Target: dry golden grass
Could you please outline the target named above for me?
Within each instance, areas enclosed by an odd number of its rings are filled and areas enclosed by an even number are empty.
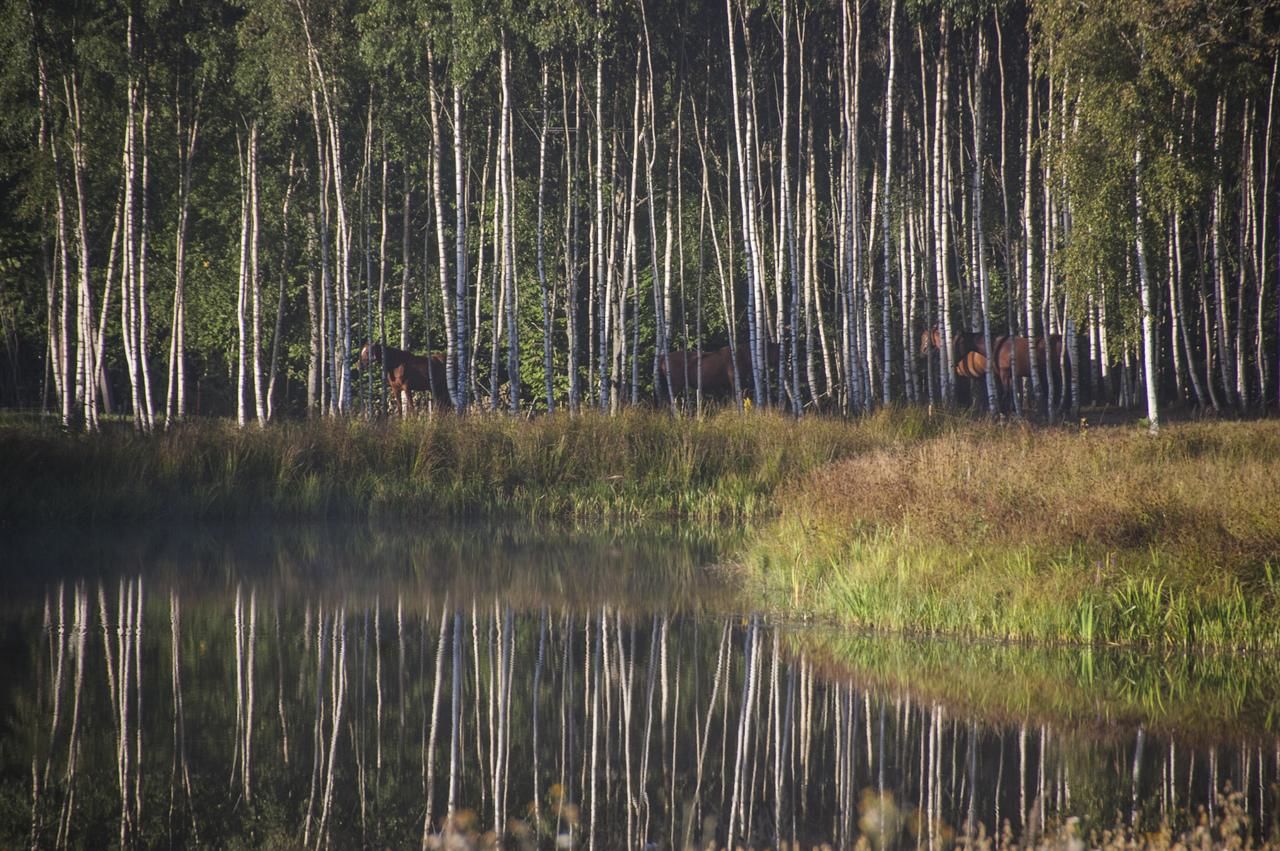
[[[1261,421],[1168,426],[1158,437],[1125,428],[1040,430],[982,423],[963,424],[935,436],[837,461],[782,489],[781,515],[745,558],[752,582],[778,604],[880,629],[984,635],[999,638],[1245,647],[1280,646],[1280,423]]]
[[[826,525],[857,527],[908,527],[917,535],[948,544],[986,544],[1055,548],[1083,547],[1092,552],[1120,554],[1156,546],[1176,549],[1182,560],[1209,561],[1233,570],[1255,568],[1280,554],[1280,425],[1270,422],[1178,425],[1155,437],[1124,429],[1035,431],[1020,427],[972,426],[904,448],[879,449],[826,466],[783,492],[784,511]]]

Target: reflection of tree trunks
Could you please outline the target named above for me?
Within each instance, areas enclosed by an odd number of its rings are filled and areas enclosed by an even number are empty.
[[[324,739],[325,705],[323,695],[324,669],[326,654],[327,637],[325,613],[321,608],[316,619],[316,646],[317,650],[314,692],[315,718],[312,735],[313,765],[310,775],[310,786],[304,823],[303,842],[304,847],[310,845],[310,840],[316,792],[323,774],[325,762],[323,744]]]
[[[654,703],[659,668],[663,668],[665,673],[665,659],[660,659],[659,652],[662,630],[660,619],[656,616],[652,619],[648,664],[645,706],[645,722],[640,753],[640,764],[638,777],[639,791],[637,826],[639,835],[645,842],[649,839],[650,801],[648,793],[649,779],[649,763],[654,715]],[[635,656],[635,649],[633,644],[631,668],[634,674]]]
[[[174,813],[179,786],[185,797],[185,803],[191,822],[192,839],[198,845],[198,829],[186,747],[185,712],[182,692],[181,669],[181,610],[176,590],[170,589],[171,682],[172,686],[174,751],[171,766],[170,789],[169,827],[172,837]]]
[[[457,801],[460,761],[462,708],[461,701],[462,671],[462,648],[461,643],[462,615],[460,610],[453,615],[451,717],[450,772],[445,834],[446,848],[452,830]]]
[[[771,713],[774,719],[773,728],[773,780],[774,826],[774,845],[781,848],[783,833],[783,779],[784,775],[783,760],[783,731],[782,712],[780,704],[779,677],[780,655],[780,633],[774,630],[770,677]]]
[[[113,697],[117,722],[117,783],[121,800],[119,837],[122,848],[131,841],[141,819],[141,716],[140,655],[142,586],[140,579],[120,582],[117,608],[116,637],[116,659],[119,675]],[[105,632],[108,620],[104,606],[103,615]],[[111,653],[109,638],[106,644],[108,659]],[[129,713],[132,695],[133,713]]]
[[[1145,729],[1140,725],[1136,735],[1132,764],[1130,825],[1137,828],[1141,787],[1141,771],[1145,740]]]
[[[256,591],[251,591],[247,607],[240,587],[237,586],[233,619],[235,634],[236,696],[236,725],[233,752],[231,785],[238,783],[246,803],[252,803],[251,754],[253,701],[254,642],[256,631]]]
[[[277,714],[280,722],[282,762],[286,766],[290,766],[289,729],[285,707],[285,697],[284,678],[285,670],[284,647],[281,635],[281,620],[279,606],[279,598],[275,602],[275,628],[274,633],[277,668]]]
[[[542,817],[540,795],[539,750],[539,709],[541,702],[541,678],[545,657],[548,621],[548,610],[544,607],[539,614],[539,634],[533,679],[531,708],[533,803],[533,816],[535,827],[540,824]]]
[[[572,797],[572,790],[568,785],[572,779],[569,768],[572,758],[569,728],[569,718],[573,698],[571,658],[572,637],[574,633],[573,619],[571,615],[565,614],[562,619],[563,646],[560,670],[561,674],[561,682],[559,708],[560,733],[559,768],[558,774],[561,798],[556,804],[556,834],[559,835],[562,824],[563,802]]]
[[[33,848],[37,847],[42,833],[43,812],[41,804],[42,791],[49,785],[60,717],[62,684],[65,650],[68,645],[66,634],[64,586],[59,582],[57,593],[57,616],[55,625],[49,598],[46,593],[44,605],[41,642],[45,647],[39,649],[47,651],[53,671],[49,689],[52,706],[47,747],[43,769],[40,768],[40,746],[38,734],[33,744],[31,766],[32,788],[30,841]],[[37,652],[37,680],[42,683],[44,667],[43,653]],[[37,706],[43,704],[45,697],[42,688],[37,686]]]
[[[742,700],[740,707],[732,785],[732,793],[726,837],[727,846],[733,847],[736,828],[741,824],[744,835],[749,835],[750,827],[745,818],[746,792],[744,785],[747,768],[746,760],[749,743],[749,734],[752,730],[752,709],[755,700],[757,672],[759,668],[758,656],[758,622],[753,618],[747,630],[744,646],[744,674]]]
[[[316,833],[316,846],[327,845],[327,834],[333,797],[335,778],[334,764],[336,757],[346,691],[345,642],[345,612],[341,608],[334,615],[332,637],[334,661],[331,671],[330,693],[332,720],[321,813]]]
[[[1040,745],[1037,762],[1039,775],[1038,780],[1036,804],[1038,813],[1037,827],[1036,832],[1044,829],[1046,822],[1046,801],[1045,770],[1048,741],[1048,729],[1046,725],[1041,725]]]
[[[965,828],[967,838],[971,841],[976,836],[977,828],[977,808],[976,804],[977,792],[977,752],[976,748],[977,732],[976,720],[971,720],[968,733],[967,771],[967,780],[969,799]]]
[[[481,717],[481,703],[484,692],[481,681],[481,668],[478,627],[479,623],[478,612],[474,601],[471,614],[474,685],[474,698],[472,702],[474,713],[477,764],[480,769],[480,794],[479,809],[483,811],[488,791],[484,778],[484,773],[486,766],[492,774],[492,762],[486,762],[483,734],[484,727]],[[492,741],[492,727],[490,727],[490,736]],[[489,671],[492,673],[492,664]],[[489,694],[492,695],[492,687]]]
[[[375,669],[375,763],[376,777],[375,788],[379,787],[383,762],[382,749],[383,686],[381,644],[381,630],[380,603],[375,602],[374,621]]]
[[[256,594],[231,593],[232,622],[211,627],[169,590],[169,634],[154,636],[151,659],[170,654],[170,718],[151,712],[169,762],[167,813],[142,814],[142,625],[145,598],[137,578],[121,583],[115,605],[100,591],[103,633],[108,702],[93,704],[99,731],[81,752],[94,755],[90,805],[75,807],[84,626],[92,614],[84,589],[50,591],[35,657],[38,699],[31,720],[31,844],[40,847],[82,843],[87,824],[129,844],[191,844],[229,834],[196,813],[193,774],[203,765],[229,771],[230,805],[254,820],[280,802],[267,777],[312,784],[309,798],[295,794],[301,844],[313,849],[359,842],[359,775],[367,773],[367,842],[398,845],[388,807],[423,813],[423,844],[448,841],[436,831],[495,831],[511,843],[525,803],[535,844],[549,844],[560,832],[575,845],[588,846],[593,823],[599,845],[705,846],[710,830],[723,845],[732,819],[732,841],[792,845],[802,824],[845,846],[865,837],[879,848],[905,839],[908,813],[918,814],[920,847],[962,842],[1007,817],[1020,840],[1031,842],[1100,793],[1119,806],[1126,824],[1140,829],[1145,816],[1179,820],[1191,806],[1212,802],[1218,826],[1226,816],[1214,788],[1228,781],[1247,796],[1246,811],[1264,836],[1273,828],[1271,788],[1277,774],[1268,745],[1241,743],[1217,753],[1179,754],[1172,740],[1154,749],[1147,736],[1072,777],[1073,734],[1055,748],[1051,729],[1013,726],[986,740],[973,720],[904,698],[884,698],[846,682],[823,680],[801,653],[789,654],[763,624],[721,624],[720,642],[657,616],[645,622],[611,609],[597,610],[583,631],[568,614],[518,615],[500,602],[475,613],[471,639],[459,614],[456,620],[453,716],[441,718],[451,627],[447,602],[438,629],[428,638],[428,615],[396,612],[403,657],[421,656],[400,697],[411,748],[420,747],[421,799],[411,753],[400,759],[410,776],[396,774],[397,756],[385,752],[381,783],[373,783],[378,713],[394,712],[381,656],[382,619],[377,604],[356,616],[374,630],[369,662],[356,661],[361,691],[348,695],[344,621],[330,613],[297,615],[302,640],[282,640],[291,613],[276,609],[275,635],[277,711],[256,716]],[[201,722],[201,741],[222,742],[222,756],[190,750],[185,697],[222,687],[222,710]],[[305,712],[314,699],[313,763],[289,768],[286,719]],[[451,726],[449,821],[433,807],[445,794],[443,753],[436,752],[446,724]],[[481,702],[482,754],[463,722],[472,711],[463,700]],[[208,663],[183,658],[210,627],[215,638]],[[301,684],[285,693],[283,683],[296,666]],[[257,789],[252,789],[255,737],[258,745]],[[715,748],[728,763],[717,780]],[[226,662],[236,663],[241,683],[236,687]],[[167,793],[156,776],[151,801]],[[493,813],[477,806],[482,786]],[[479,691],[470,666],[479,661]]]
[[[438,714],[443,676],[444,653],[446,637],[448,633],[449,619],[446,599],[445,606],[442,610],[434,671],[429,734],[424,750],[426,807],[422,843],[422,847],[426,849],[433,822],[435,781],[435,746],[437,738]]]
[[[586,692],[589,703],[588,713],[591,727],[590,756],[587,789],[589,796],[588,831],[588,849],[595,849],[597,802],[597,767],[599,762],[600,686],[603,677],[602,662],[601,658],[605,631],[605,614],[602,613],[597,639],[588,655],[589,663],[588,671],[591,675],[588,680]],[[587,632],[589,647],[591,647],[590,637],[593,631],[590,619],[587,620]]]
[[[80,745],[79,740],[79,722],[89,615],[89,601],[87,592],[81,584],[75,591],[75,610],[72,631],[75,643],[75,668],[71,719],[67,742],[67,761],[63,784],[64,795],[55,847],[63,847],[70,843],[71,822],[75,811],[75,792]]]
[[[637,800],[633,788],[632,753],[631,747],[633,666],[628,664],[624,644],[620,613],[615,612],[615,633],[617,648],[619,697],[620,705],[621,745],[623,752],[624,779],[626,796],[627,840],[627,847],[636,847],[635,831],[638,814]]]
[[[1216,746],[1211,746],[1209,750],[1208,795],[1208,807],[1209,823],[1211,827],[1216,826],[1219,783],[1219,774],[1218,751]]]

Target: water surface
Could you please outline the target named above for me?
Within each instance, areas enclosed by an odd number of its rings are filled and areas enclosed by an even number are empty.
[[[983,832],[1030,836],[1046,831],[1205,825],[1264,838],[1275,835],[1280,752],[1277,662],[892,639],[785,622],[749,609],[715,566],[735,544],[731,537],[687,528],[574,529],[483,524],[191,527],[67,534],[66,530],[30,530],[4,543],[4,600],[0,602],[0,846],[418,847],[503,841],[517,847],[674,847],[812,845],[848,847],[864,836],[878,847],[937,848]]]

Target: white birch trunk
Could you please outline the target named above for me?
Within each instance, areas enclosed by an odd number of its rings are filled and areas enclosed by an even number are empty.
[[[890,204],[893,169],[893,140],[894,94],[896,63],[896,51],[895,47],[897,0],[891,0],[887,36],[888,66],[884,112],[884,168],[882,184],[881,215],[882,261],[883,266],[882,289],[882,317],[881,324],[882,346],[882,376],[881,401],[884,406],[891,402],[892,353],[891,340],[891,307],[893,287],[892,271],[891,208]],[[905,300],[901,307],[905,315],[906,307]]]
[[[1142,140],[1138,140],[1134,161],[1135,169],[1135,212],[1136,216],[1135,249],[1139,275],[1142,321],[1143,366],[1146,390],[1146,404],[1149,433],[1156,434],[1159,430],[1159,416],[1157,396],[1159,373],[1157,358],[1158,345],[1156,337],[1157,331],[1154,319],[1153,296],[1144,241],[1146,212],[1145,191],[1143,187],[1143,173]]]

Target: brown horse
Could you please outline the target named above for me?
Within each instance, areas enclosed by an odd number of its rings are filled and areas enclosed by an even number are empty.
[[[696,391],[700,372],[703,396],[707,398],[729,398],[733,396],[735,373],[738,377],[741,390],[746,397],[752,394],[754,381],[749,349],[746,345],[738,344],[736,364],[732,347],[727,346],[708,352],[697,350],[674,350],[669,353],[667,359],[659,362],[659,372],[669,384],[673,395],[679,397],[687,391]],[[780,360],[780,346],[769,342],[766,346],[766,358],[769,370],[776,374]]]
[[[995,350],[994,364],[995,373],[1002,396],[1012,389],[1015,377],[1026,377],[1031,375],[1031,347],[1027,338],[1022,336],[999,337],[994,344]],[[1037,337],[1035,342],[1034,366],[1041,377],[1045,375],[1047,347],[1049,353],[1048,364],[1058,385],[1062,387],[1062,336],[1058,334],[1049,335],[1047,346],[1045,336]],[[1067,363],[1071,363],[1071,354],[1067,352]]]
[[[994,359],[988,360],[985,336],[979,332],[959,331],[952,338],[952,364],[956,377],[974,380],[985,380],[987,369],[993,369],[998,394],[997,405],[1003,407],[1014,388],[1015,377],[1029,377],[1031,368],[1031,349],[1028,339],[1022,336],[1001,335],[993,337],[992,344],[995,354]],[[1047,347],[1050,353],[1049,363],[1060,386],[1062,381],[1061,374],[1062,336],[1055,334],[1049,336]],[[941,331],[935,327],[921,333],[919,355],[923,357],[941,347]],[[1046,360],[1046,338],[1038,337],[1035,342],[1035,367],[1041,376],[1045,376]]]
[[[397,400],[403,396],[407,401],[408,409],[412,408],[412,391],[428,391],[437,404],[445,408],[452,408],[452,400],[448,390],[446,361],[444,354],[438,353],[424,356],[391,347],[374,343],[365,345],[361,351],[358,366],[362,369],[385,361],[385,379]]]
[[[985,358],[987,352],[985,338],[981,332],[958,331],[953,335],[951,348],[953,366],[958,366],[970,352],[979,353]],[[920,338],[919,357],[926,357],[933,351],[941,349],[942,336],[939,328],[937,326],[922,332]]]

